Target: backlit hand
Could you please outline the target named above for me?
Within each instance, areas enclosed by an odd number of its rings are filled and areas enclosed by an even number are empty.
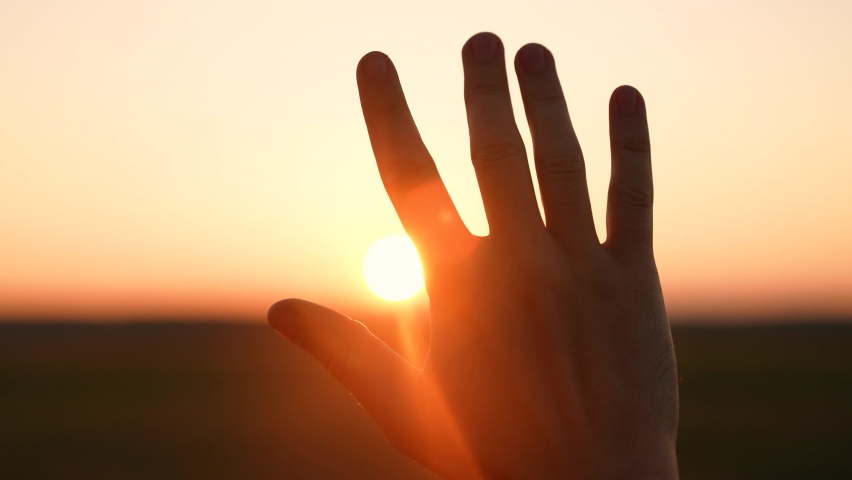
[[[525,148],[513,117],[502,44],[494,34],[480,33],[463,46],[464,87],[472,157],[490,228],[488,237],[471,236],[458,215],[411,117],[393,64],[383,53],[373,52],[361,59],[357,72],[362,107],[382,180],[402,223],[422,256],[431,312],[431,345],[422,370],[415,368],[356,321],[313,303],[291,299],[276,303],[269,311],[270,325],[316,358],[357,398],[396,448],[445,478],[553,478],[600,479],[678,478],[674,447],[679,413],[674,353],[652,248],[652,182],[649,139],[644,98],[632,87],[618,87],[609,103],[612,169],[607,216],[607,242],[600,244],[594,228],[582,154],[573,130],[551,53],[537,44],[521,48],[514,63],[533,140],[533,149],[546,223],[538,210]]]

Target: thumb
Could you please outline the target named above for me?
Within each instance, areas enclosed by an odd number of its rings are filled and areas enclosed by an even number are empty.
[[[417,369],[370,332],[366,326],[359,322],[325,307],[304,300],[288,299],[277,302],[268,310],[268,323],[283,336],[313,356],[339,381],[350,391],[376,421],[390,438],[403,432],[391,432],[386,429],[400,427],[410,415],[411,393],[412,387],[419,374]]]

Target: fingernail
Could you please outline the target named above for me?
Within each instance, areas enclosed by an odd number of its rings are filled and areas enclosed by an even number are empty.
[[[521,49],[521,62],[525,71],[529,73],[535,73],[544,70],[546,66],[546,62],[544,53],[544,49],[541,45],[535,44],[528,44]]]
[[[382,52],[370,52],[362,59],[362,67],[367,77],[373,80],[381,80],[386,75],[387,69],[387,58]]]
[[[632,114],[637,110],[638,100],[637,91],[631,87],[622,87],[616,93],[619,112],[623,114]]]
[[[481,62],[487,61],[494,57],[497,47],[497,37],[490,33],[480,33],[471,38],[471,47],[476,58]]]
[[[303,342],[305,336],[305,332],[302,319],[298,311],[293,305],[292,300],[282,300],[271,306],[267,316],[269,324],[277,331],[294,344],[299,345]]]

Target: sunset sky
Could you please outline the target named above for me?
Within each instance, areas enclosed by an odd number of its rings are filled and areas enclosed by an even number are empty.
[[[471,163],[462,91],[461,47],[470,35],[485,30],[500,34],[509,53],[530,42],[543,43],[554,53],[577,133],[584,149],[595,217],[602,241],[609,170],[607,103],[613,88],[627,83],[641,90],[648,104],[656,190],[655,249],[669,311],[673,318],[852,314],[852,1],[589,2],[553,1],[308,2],[237,0],[54,1],[6,0],[0,3],[0,318],[122,319],[143,317],[263,319],[267,307],[277,299],[298,296],[356,311],[415,308],[424,304],[424,296],[392,306],[369,291],[361,273],[363,257],[373,241],[404,232],[381,185],[360,110],[354,72],[360,56],[374,49],[387,53],[397,65],[415,120],[468,227],[478,235],[488,231]],[[519,127],[530,146],[516,81],[511,79]]]

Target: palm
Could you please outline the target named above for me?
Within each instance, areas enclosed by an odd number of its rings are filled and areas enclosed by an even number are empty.
[[[580,478],[615,478],[630,474],[677,476],[673,457],[677,418],[677,395],[673,351],[651,246],[651,176],[644,103],[634,89],[623,88],[610,104],[613,165],[606,245],[599,244],[592,221],[581,153],[569,119],[551,55],[540,46],[530,45],[521,50],[516,66],[534,143],[535,158],[547,225],[539,213],[523,143],[514,122],[500,41],[492,34],[478,34],[464,47],[465,89],[472,154],[491,232],[488,237],[474,237],[463,225],[409,114],[394,67],[382,53],[370,53],[359,64],[358,80],[364,114],[384,184],[405,227],[422,254],[432,315],[430,351],[420,371],[370,334],[363,325],[325,308],[294,299],[277,303],[269,312],[274,327],[318,358],[357,397],[397,448],[447,478],[576,476]]]

